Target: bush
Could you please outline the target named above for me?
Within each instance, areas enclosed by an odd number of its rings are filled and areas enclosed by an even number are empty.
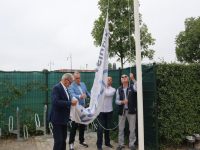
[[[192,135],[195,133],[200,133],[200,116],[199,118],[200,110],[200,64],[174,64],[176,63],[168,64],[164,63],[158,65],[156,72],[157,88],[158,110],[158,118],[159,134],[160,144],[161,144],[167,141],[169,143],[179,144],[183,142],[188,135]]]

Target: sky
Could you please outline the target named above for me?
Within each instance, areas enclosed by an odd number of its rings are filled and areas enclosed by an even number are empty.
[[[72,69],[86,69],[86,64],[88,64],[87,69],[92,70],[96,68],[100,47],[95,47],[93,43],[94,40],[91,35],[94,22],[99,16],[101,12],[98,8],[98,0],[33,0],[0,0],[0,70],[7,71],[41,71],[44,69],[52,70],[67,69],[71,69],[71,63],[70,59],[72,58]],[[167,62],[176,61],[175,48],[175,37],[182,31],[184,31],[184,22],[187,17],[200,17],[200,0],[140,0],[140,6],[139,11],[142,15],[142,21],[148,26],[148,31],[156,41],[154,46],[149,47],[155,51],[154,59],[150,61],[146,58],[142,60],[142,63],[146,63],[159,62],[161,57]],[[109,62],[116,63],[117,56],[116,58],[109,59]],[[130,63],[126,63],[124,67],[129,67]],[[117,62],[117,69],[121,64]]]

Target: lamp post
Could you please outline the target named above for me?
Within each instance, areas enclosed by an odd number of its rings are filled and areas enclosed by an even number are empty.
[[[87,65],[86,63],[86,71],[87,69],[88,63]]]
[[[54,65],[54,62],[51,62],[51,60],[49,64],[48,62],[48,66],[50,66],[50,72],[51,70],[51,65]]]
[[[72,56],[70,52],[70,56],[71,57],[67,57],[67,62],[68,60],[68,58],[70,58],[71,62],[71,72],[72,70]]]

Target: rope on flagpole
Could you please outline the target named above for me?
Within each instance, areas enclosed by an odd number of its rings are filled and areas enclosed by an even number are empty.
[[[128,1],[128,11],[129,25],[129,39],[130,53],[131,51],[131,44],[130,29],[130,9],[129,0]],[[116,127],[115,127],[111,129],[107,129],[102,125],[101,124],[98,119],[97,117],[98,124],[105,130],[113,130],[117,128],[120,124],[122,120],[122,117],[121,119]],[[131,65],[131,60],[129,60],[130,74],[131,72],[131,68],[130,63]],[[92,122],[94,127],[95,127],[96,130],[97,128],[97,127],[95,123],[93,122]],[[108,0],[108,4],[107,15],[108,15],[109,4],[109,0]],[[130,85],[130,79],[129,81],[129,87]],[[130,54],[130,59],[131,57],[131,52]]]
[[[111,129],[107,129],[102,125],[101,124],[98,119],[97,117],[97,120],[100,126],[105,130],[113,130],[117,128],[120,124],[122,120],[122,117],[121,120],[119,122],[119,124],[115,127]],[[108,0],[108,5],[107,14],[108,16],[109,4],[109,0]],[[92,122],[94,127],[97,129],[97,127],[94,122]],[[108,37],[109,35],[109,29],[108,31]],[[108,24],[108,26],[109,26],[109,25]],[[109,43],[109,40],[108,41]]]
[[[130,53],[129,64],[130,70],[130,74],[131,72],[131,54],[132,56],[131,51],[131,42],[130,29],[130,9],[129,0],[128,1],[128,11],[129,25],[129,39]],[[130,79],[129,81],[129,86],[130,84]]]

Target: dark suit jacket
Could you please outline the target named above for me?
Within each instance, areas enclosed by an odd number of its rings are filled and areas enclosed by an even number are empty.
[[[67,125],[69,118],[70,112],[71,102],[68,98],[66,94],[65,90],[60,82],[53,87],[51,95],[52,102],[51,103],[51,109],[48,118],[49,121],[53,124]]]

